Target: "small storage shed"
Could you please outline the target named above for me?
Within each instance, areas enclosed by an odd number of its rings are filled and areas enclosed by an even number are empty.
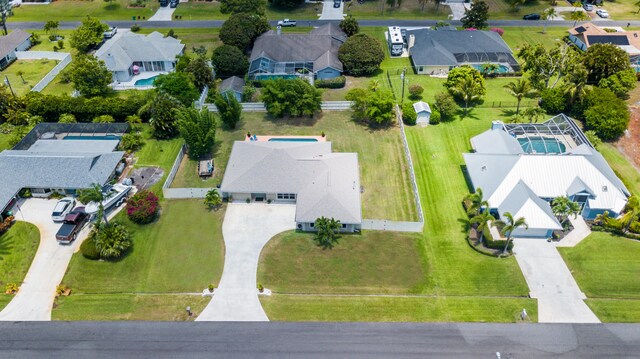
[[[429,124],[430,120],[431,111],[430,107],[426,102],[420,101],[413,104],[414,109],[417,115],[416,125],[417,124]]]

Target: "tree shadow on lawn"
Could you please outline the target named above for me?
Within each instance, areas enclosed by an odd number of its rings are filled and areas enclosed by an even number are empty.
[[[503,116],[508,117],[512,117],[516,115],[516,111],[512,109],[502,109],[501,112]]]
[[[461,108],[458,112],[457,114],[460,119],[460,120],[464,120],[468,118],[471,119],[476,120],[480,120],[480,117],[479,117],[474,113],[475,107],[470,107],[467,109]]]

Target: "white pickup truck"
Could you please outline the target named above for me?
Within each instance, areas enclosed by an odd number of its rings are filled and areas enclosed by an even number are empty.
[[[283,27],[295,27],[297,23],[295,20],[285,19],[277,22],[277,25]]]

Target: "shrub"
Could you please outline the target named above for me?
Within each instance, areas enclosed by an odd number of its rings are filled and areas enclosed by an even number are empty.
[[[130,30],[135,33],[135,32],[139,32],[141,28],[138,24],[135,24],[131,26]]]
[[[403,122],[407,125],[408,125],[412,126],[416,124],[417,116],[417,115],[414,108],[413,109],[413,104],[412,104],[408,102],[402,106],[402,116]]]
[[[144,145],[144,140],[141,133],[127,133],[122,136],[119,146],[121,150],[128,151],[136,151]]]
[[[639,221],[635,221],[631,223],[628,230],[633,233],[640,234],[640,223]]]
[[[94,118],[92,122],[95,123],[111,123],[115,122],[114,118],[112,116],[108,115],[102,115]]]
[[[57,36],[52,34],[48,36],[48,39],[52,42],[57,40]]]
[[[148,224],[156,219],[160,209],[159,200],[157,196],[153,192],[146,190],[142,190],[137,193],[128,200],[127,199],[126,210],[127,214],[130,220],[139,224]]]
[[[447,92],[443,92],[435,95],[435,109],[431,110],[436,110],[440,113],[442,121],[447,121],[452,120],[458,111],[459,107],[455,101],[452,95]]]
[[[436,109],[432,109],[432,114],[431,112],[429,123],[432,124],[439,124],[441,121],[441,113]]]
[[[101,258],[106,259],[113,259],[118,258],[125,254],[131,245],[130,235],[125,226],[117,222],[113,222],[108,225],[104,224],[100,227],[99,231],[93,230],[90,234],[88,240],[93,240]]]
[[[323,79],[315,80],[314,84],[318,88],[328,88],[333,89],[342,88],[345,86],[346,82],[346,78],[344,76],[340,76],[332,79]]]
[[[417,84],[416,84],[409,86],[409,92],[411,96],[410,97],[415,99],[420,98],[422,94],[424,91],[423,87]]]
[[[57,45],[59,49],[63,49],[64,47],[64,41],[62,40],[58,40],[57,43]]]
[[[95,241],[88,238],[81,244],[80,249],[83,256],[84,257],[90,260],[96,260],[100,259],[100,254],[97,248],[96,249]]]
[[[498,33],[501,37],[502,37],[505,31],[503,30],[505,29],[499,28],[491,28],[490,31]]]
[[[8,216],[1,222],[0,223],[0,235],[1,235],[8,231],[8,230],[11,226],[15,218],[14,216]]]
[[[557,114],[564,111],[566,106],[566,101],[565,97],[564,92],[561,88],[546,88],[541,93],[541,98],[540,107],[548,113],[553,114]]]
[[[66,113],[61,115],[60,116],[58,122],[61,123],[77,123],[75,116],[71,114]]]

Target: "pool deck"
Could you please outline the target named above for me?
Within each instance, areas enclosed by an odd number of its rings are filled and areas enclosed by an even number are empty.
[[[318,141],[319,142],[327,142],[326,137],[318,136],[299,136],[295,135],[287,136],[266,136],[256,135],[254,136],[258,139],[255,141],[268,141],[271,139],[295,138],[306,139],[314,139]],[[250,137],[246,136],[244,141],[252,141]]]
[[[115,90],[125,90],[132,89],[145,90],[152,89],[155,87],[152,85],[135,85],[136,81],[148,79],[160,75],[169,73],[166,71],[162,71],[158,72],[154,71],[147,72],[142,72],[138,74],[133,76],[129,81],[117,82],[111,84],[111,87]]]

